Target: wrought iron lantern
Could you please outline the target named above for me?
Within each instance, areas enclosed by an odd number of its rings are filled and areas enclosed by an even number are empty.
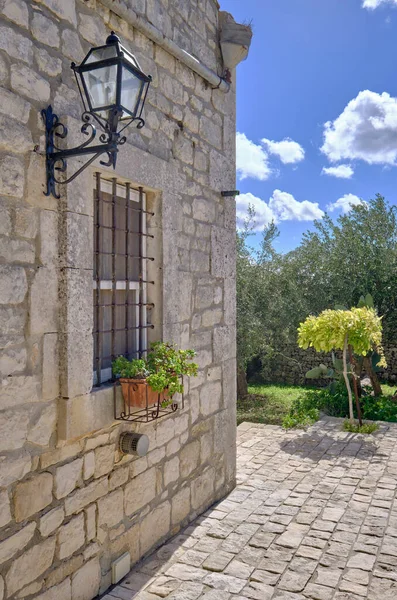
[[[46,152],[47,196],[51,194],[56,198],[60,197],[56,190],[56,184],[67,184],[73,180],[103,153],[108,155],[108,161],[99,161],[103,165],[115,168],[118,150],[118,146],[125,143],[126,137],[120,134],[132,123],[136,121],[138,130],[144,127],[143,110],[151,78],[142,71],[135,57],[121,45],[120,40],[112,30],[104,46],[92,48],[79,66],[72,64],[84,108],[81,131],[89,138],[76,148],[62,150],[55,144],[55,138],[66,138],[67,129],[53,112],[51,105],[41,111],[46,129]],[[56,178],[55,172],[65,172],[67,158],[90,154],[94,155],[68,179],[61,181]],[[99,137],[100,145],[90,145],[96,137],[96,123],[103,131]]]

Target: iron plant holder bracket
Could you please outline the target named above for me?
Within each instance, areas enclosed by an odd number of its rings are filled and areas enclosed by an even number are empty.
[[[143,408],[137,408],[131,407],[128,401],[123,398],[122,403],[123,408],[119,412],[117,398],[117,390],[120,389],[120,384],[117,380],[113,382],[114,408],[114,416],[115,420],[140,423],[147,423],[152,422],[171,414],[175,413],[179,408],[184,409],[184,396],[182,393],[182,398],[180,403],[176,402],[172,402],[166,406],[162,406],[161,394],[157,394],[157,403],[150,405],[148,398],[147,385],[146,386],[146,406]],[[133,383],[130,384],[133,388]]]
[[[67,149],[62,149],[57,146],[57,138],[66,139],[68,132],[67,127],[60,121],[58,116],[54,113],[51,104],[45,109],[41,113],[45,126],[46,144],[45,152],[46,160],[46,183],[47,187],[44,193],[47,196],[53,195],[57,200],[61,197],[56,188],[58,184],[65,185],[72,181],[92,163],[103,154],[107,154],[108,161],[100,161],[101,165],[115,168],[117,159],[118,147],[126,142],[126,137],[117,132],[120,113],[119,109],[114,110],[104,132],[99,135],[100,144],[90,145],[95,139],[97,134],[96,128],[92,121],[94,117],[88,111],[82,114],[83,124],[80,131],[88,137],[84,142],[75,148]],[[90,159],[73,174],[69,178],[61,180],[57,179],[56,172],[62,173],[66,171],[68,158],[81,156],[92,155]],[[145,125],[142,118],[138,117],[129,121],[128,125],[133,121],[138,121],[137,125],[139,129]]]

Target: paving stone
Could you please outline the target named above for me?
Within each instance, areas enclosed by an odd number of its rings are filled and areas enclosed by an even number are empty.
[[[209,536],[205,536],[196,542],[194,546],[196,551],[210,553],[218,549],[222,542],[222,540],[208,537]],[[194,538],[188,538],[190,540]]]
[[[294,571],[311,574],[314,572],[317,566],[317,561],[307,559],[298,557],[294,557],[290,563],[289,568]]]
[[[342,574],[342,571],[338,569],[323,568],[319,567],[317,571],[317,574],[314,580],[315,583],[325,586],[329,586],[335,589]]]
[[[280,574],[274,573],[267,571],[258,569],[253,572],[250,577],[250,581],[265,583],[265,584],[275,586],[280,578]]]
[[[355,542],[356,538],[357,537],[355,533],[344,531],[335,531],[332,536],[332,541],[343,543],[351,544]]]
[[[259,564],[259,569],[262,569],[271,572],[271,573],[280,574],[287,568],[289,562],[285,562],[277,560],[273,560],[266,558],[264,558]]]
[[[278,546],[274,543],[266,552],[264,560],[268,559],[286,562],[290,562],[294,555],[294,550]]]
[[[177,580],[172,578],[168,578],[164,576],[156,577],[156,581],[146,588],[148,592],[157,596],[164,598],[174,591],[180,586],[181,582]],[[118,596],[114,589],[111,592],[112,595]],[[131,596],[131,592],[129,592],[130,598],[127,600],[130,600]],[[118,586],[119,588],[122,586]]]
[[[328,521],[332,521],[336,523],[340,520],[344,513],[344,510],[341,508],[327,508],[323,510],[322,518],[323,520]]]
[[[249,585],[244,588],[242,594],[248,598],[252,598],[256,600],[269,600],[273,598],[274,588],[265,584],[253,582],[252,581]]]
[[[221,523],[216,523],[216,525],[208,531],[207,535],[211,537],[223,539],[227,538],[230,533],[234,530],[234,525],[223,522],[219,522]]]
[[[247,541],[244,537],[237,534],[231,533],[222,543],[220,547],[222,551],[238,554],[246,545]]]
[[[308,546],[306,546],[302,544],[298,549],[295,556],[309,558],[316,560],[319,560],[322,554],[322,550]]]
[[[307,597],[300,594],[290,593],[292,592],[287,592],[279,591],[281,592],[277,592],[275,596],[273,596],[272,600],[306,600]]]
[[[260,548],[255,548],[250,546],[246,546],[237,556],[238,560],[239,560],[253,566],[257,566],[262,559],[264,555],[264,550]]]
[[[375,557],[371,555],[363,553],[357,553],[350,558],[347,564],[348,568],[355,568],[370,571],[372,570],[375,562]]]
[[[331,532],[335,529],[336,523],[335,523],[331,521],[321,520],[317,520],[313,523],[312,527],[315,531],[316,530],[327,532]]]
[[[286,526],[276,523],[268,521],[263,525],[262,531],[277,534],[281,534],[286,530]]]
[[[333,600],[362,600],[362,596],[357,596],[357,595],[350,592],[338,592],[334,595]],[[388,600],[392,600],[391,597],[386,599]],[[375,600],[372,597],[371,600]],[[379,600],[378,597],[377,600]]]
[[[212,573],[205,576],[204,583],[209,586],[218,589],[228,591],[235,594],[240,593],[244,586],[246,582],[244,580],[228,575],[221,573]]]
[[[311,575],[310,573],[301,573],[291,570],[287,570],[283,575],[278,585],[280,589],[295,592],[301,592],[305,587]]]
[[[202,570],[192,566],[179,563],[176,563],[169,568],[166,572],[166,575],[184,581],[200,581],[206,576],[206,572]]]
[[[363,585],[368,585],[369,581],[369,573],[365,571],[358,569],[349,569],[343,574],[343,579],[356,583]]]
[[[366,597],[368,589],[367,586],[357,584],[357,583],[352,582],[345,579],[342,579],[342,580],[339,585],[339,590],[341,591],[345,591],[353,593],[359,596],[361,596]]]
[[[301,543],[304,536],[300,532],[296,531],[287,531],[281,535],[276,541],[277,544],[288,548],[297,548]]]
[[[394,600],[397,596],[397,582],[386,579],[381,578],[373,577],[369,587],[368,596],[368,600]]]
[[[319,563],[321,566],[333,569],[345,569],[348,559],[348,557],[341,558],[337,556],[331,555],[326,553],[321,556]]]
[[[218,590],[210,590],[206,592],[201,596],[200,595],[200,600],[229,600],[231,596],[230,597],[230,593],[222,590],[216,589]]]
[[[317,529],[312,528],[311,530],[310,528],[310,535],[317,538],[324,540],[327,540],[331,539],[332,535],[332,532],[328,531],[325,531]]]
[[[203,569],[216,572],[222,572],[230,562],[234,559],[234,554],[222,551],[220,551],[212,554],[206,558],[202,565]]]
[[[272,543],[275,540],[276,536],[275,534],[268,532],[260,532],[255,534],[249,542],[249,545],[255,548],[263,548],[267,549]]]
[[[270,522],[284,525],[288,525],[293,519],[293,515],[274,513],[269,519]]]
[[[306,546],[312,547],[318,549],[323,549],[327,545],[327,541],[320,538],[310,536],[303,538],[303,544]]]
[[[311,583],[308,583],[303,592],[304,595],[312,600],[331,600],[333,597],[333,591],[331,588]]]
[[[309,512],[305,512],[303,513],[299,513],[296,518],[296,522],[298,523],[305,524],[312,524],[315,520],[317,515]]]
[[[254,570],[254,568],[247,564],[236,559],[233,559],[227,566],[224,571],[225,574],[234,576],[235,577],[243,579],[249,579],[251,574]]]
[[[349,545],[340,543],[338,542],[330,542],[327,548],[327,553],[335,556],[342,557],[346,557],[349,555],[351,548]]]
[[[353,550],[357,552],[361,552],[375,555],[378,553],[379,549],[380,548],[376,545],[365,544],[358,542],[354,544],[353,549]]]

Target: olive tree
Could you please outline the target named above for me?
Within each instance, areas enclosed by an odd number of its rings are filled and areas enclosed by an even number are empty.
[[[275,254],[272,243],[279,233],[273,223],[264,229],[260,246],[256,249],[249,247],[249,240],[254,228],[254,211],[250,209],[248,217],[242,229],[237,232],[236,292],[237,296],[237,390],[240,397],[247,394],[246,368],[249,361],[255,356],[261,353],[270,343],[269,333],[276,328],[269,326],[267,315],[273,299],[273,294],[271,288],[271,273],[275,259]]]

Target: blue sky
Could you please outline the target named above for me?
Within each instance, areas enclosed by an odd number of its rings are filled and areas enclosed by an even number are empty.
[[[397,203],[397,0],[220,0],[222,9],[232,13],[237,22],[253,21],[254,35],[248,59],[237,67],[237,143],[238,173],[237,188],[243,193],[237,200],[238,213],[241,219],[248,203],[254,204],[257,214],[257,230],[272,218],[276,220],[281,233],[276,248],[286,252],[299,244],[303,232],[326,210],[335,218],[354,203],[371,198],[379,191],[392,203]],[[283,139],[290,143],[279,144]],[[333,169],[326,174],[324,169]]]

